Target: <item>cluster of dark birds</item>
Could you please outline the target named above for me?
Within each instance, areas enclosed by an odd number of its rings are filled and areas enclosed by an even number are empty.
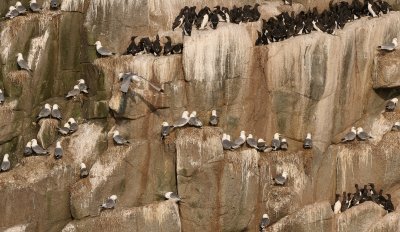
[[[16,2],[15,6],[9,6],[9,10],[3,18],[8,19],[12,19],[18,16],[26,15],[28,12],[29,11],[34,12],[32,13],[37,13],[41,12],[42,8],[36,1],[37,0],[30,0],[29,6],[28,9],[24,6],[23,6],[21,2],[19,1]],[[60,6],[58,0],[51,0],[50,3],[50,10],[58,10]]]
[[[190,7],[186,6],[180,10],[180,12],[173,22],[172,29],[173,31],[177,28],[182,27],[184,37],[185,36],[190,36],[192,31],[192,27],[195,26],[197,30],[205,30],[208,24],[212,29],[216,29],[219,22],[235,23],[237,24],[242,23],[253,22],[258,21],[260,17],[260,13],[258,9],[259,4],[255,4],[254,6],[246,5],[242,7],[233,6],[233,8],[229,9],[226,7],[216,6],[213,11],[207,6],[203,8],[196,14],[196,6]]]
[[[365,185],[361,190],[358,185],[359,184],[355,184],[356,192],[354,193],[349,193],[343,192],[342,200],[339,199],[341,198],[340,194],[336,194],[335,201],[336,202],[332,205],[332,209],[335,215],[336,214],[343,212],[350,208],[360,204],[367,201],[371,201],[377,204],[383,208],[389,213],[394,211],[394,207],[391,198],[391,194],[386,194],[387,198],[383,197],[383,192],[382,188],[378,193],[375,189],[375,185],[372,183],[367,184],[369,185]]]
[[[302,11],[295,16],[293,11],[289,16],[289,12],[284,12],[275,17],[271,17],[268,21],[263,20],[262,31],[258,33],[258,37],[255,44],[258,45],[265,45],[287,39],[291,37],[303,34],[308,34],[312,31],[322,31],[334,35],[336,30],[344,27],[346,23],[350,22],[365,16],[377,17],[382,14],[387,14],[392,8],[387,2],[380,0],[374,2],[371,0],[366,0],[363,4],[358,0],[354,0],[351,4],[347,2],[343,1],[333,4],[333,0],[331,0],[328,9],[319,14],[316,8],[307,12]]]
[[[184,44],[180,43],[173,44],[170,36],[165,36],[166,42],[162,45],[160,41],[159,35],[156,35],[155,41],[151,41],[149,37],[142,37],[137,44],[135,40],[138,36],[132,36],[131,38],[131,42],[126,51],[124,54],[126,55],[129,54],[133,55],[133,56],[141,54],[153,54],[154,56],[158,56],[162,55],[167,56],[173,54],[181,54],[183,49],[183,45]]]

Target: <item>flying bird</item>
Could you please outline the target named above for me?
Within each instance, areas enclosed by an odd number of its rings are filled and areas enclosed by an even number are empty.
[[[111,56],[116,54],[110,51],[106,48],[102,46],[100,41],[96,41],[94,45],[96,45],[96,49],[97,53],[103,57],[106,57]]]
[[[211,126],[217,126],[219,121],[216,110],[212,110],[210,118],[209,123]]]
[[[124,138],[120,135],[118,130],[115,130],[113,133],[113,138],[114,142],[118,145],[123,145],[131,143],[126,139]]]
[[[59,109],[59,106],[57,104],[53,104],[51,112],[51,117],[55,118],[56,119],[61,120],[62,118],[61,113]]]
[[[29,72],[33,72],[33,71],[29,66],[28,64],[24,59],[21,53],[18,53],[17,56],[17,63],[20,69],[27,70]]]
[[[3,160],[1,164],[1,168],[0,171],[4,172],[9,170],[11,165],[10,166],[9,155],[7,154],[5,154],[3,158]]]
[[[115,195],[113,195],[109,197],[106,201],[106,202],[101,205],[100,204],[101,210],[106,209],[113,209],[115,207],[117,199],[117,196]]]
[[[88,169],[87,169],[85,164],[83,163],[81,163],[80,166],[80,178],[83,179],[81,178],[86,178],[89,174],[89,173]]]
[[[61,145],[61,142],[59,141],[57,141],[56,146],[54,151],[54,155],[55,159],[59,159],[62,158],[63,154],[63,149]]]
[[[378,49],[382,51],[389,51],[387,52],[393,51],[397,48],[398,44],[398,42],[397,38],[393,38],[391,43],[385,44],[378,46]]]

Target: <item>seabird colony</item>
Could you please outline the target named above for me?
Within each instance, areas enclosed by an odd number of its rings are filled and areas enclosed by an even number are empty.
[[[335,215],[336,214],[343,212],[350,208],[358,205],[362,203],[367,201],[371,201],[377,204],[383,208],[389,213],[394,212],[394,206],[391,200],[391,194],[386,194],[387,198],[383,197],[383,192],[382,188],[379,192],[376,191],[374,183],[369,183],[368,185],[364,185],[364,187],[360,189],[358,185],[359,184],[355,184],[355,193],[349,193],[343,192],[342,196],[339,194],[335,194],[335,199],[332,209]],[[342,200],[339,199],[342,198]]]

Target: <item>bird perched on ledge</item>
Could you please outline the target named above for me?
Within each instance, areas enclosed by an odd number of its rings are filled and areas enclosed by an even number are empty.
[[[392,42],[387,44],[385,44],[378,46],[378,49],[382,51],[386,51],[390,52],[395,50],[396,49],[398,45],[398,41],[397,38],[393,38]]]

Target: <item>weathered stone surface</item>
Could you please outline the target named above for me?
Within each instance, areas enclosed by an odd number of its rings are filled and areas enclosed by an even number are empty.
[[[40,125],[40,128],[37,137],[38,142],[43,148],[47,149],[50,145],[55,143],[55,142],[59,136],[57,129],[60,125],[60,122],[56,119],[41,119],[38,124]]]
[[[387,88],[400,87],[400,67],[399,69],[400,63],[399,58],[400,52],[396,51],[390,53],[382,52],[381,55],[376,57],[375,64],[375,72],[373,76],[373,88]],[[387,43],[389,42],[382,41],[382,43]]]
[[[130,231],[145,232],[151,231],[158,232],[166,231],[171,232],[181,232],[181,225],[179,215],[179,208],[173,201],[165,201],[165,202],[150,204],[142,207],[118,209],[122,204],[118,202],[117,203],[116,209],[102,212],[99,217],[93,217],[71,222],[63,228],[62,232],[76,232],[80,231],[84,232],[89,231],[115,231],[126,232]]]
[[[400,214],[397,212],[393,212],[395,213],[390,213],[384,216],[383,218],[376,222],[369,228],[368,232],[384,232],[382,231],[389,232],[396,232],[400,230]]]

